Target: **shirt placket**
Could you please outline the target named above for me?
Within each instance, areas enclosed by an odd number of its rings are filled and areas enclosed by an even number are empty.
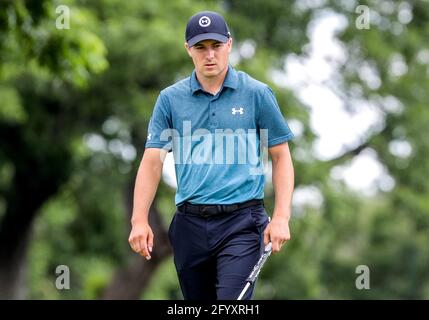
[[[219,124],[217,112],[217,102],[220,93],[219,93],[216,95],[211,97],[209,103],[209,125],[211,129],[213,129],[218,128]]]

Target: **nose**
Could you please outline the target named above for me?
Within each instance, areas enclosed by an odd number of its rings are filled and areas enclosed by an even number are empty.
[[[212,59],[214,56],[214,52],[215,52],[213,48],[209,47],[207,50],[207,57],[208,59]]]

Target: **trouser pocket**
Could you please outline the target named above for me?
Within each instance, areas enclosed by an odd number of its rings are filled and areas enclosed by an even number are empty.
[[[175,219],[176,221],[177,210],[176,210],[170,223],[168,230],[168,236],[171,246],[173,242],[174,229]]]
[[[268,216],[263,205],[257,205],[250,208],[250,216],[253,224],[258,230],[261,234],[263,232],[265,228],[269,221]]]

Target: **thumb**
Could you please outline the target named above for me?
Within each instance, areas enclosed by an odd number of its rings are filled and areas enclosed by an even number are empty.
[[[269,228],[267,227],[264,232],[264,244],[265,246],[268,245],[269,241],[270,243]]]

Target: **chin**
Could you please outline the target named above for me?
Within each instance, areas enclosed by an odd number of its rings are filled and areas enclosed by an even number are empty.
[[[206,77],[213,77],[219,75],[219,71],[218,70],[214,70],[208,71],[205,70],[201,73]]]

